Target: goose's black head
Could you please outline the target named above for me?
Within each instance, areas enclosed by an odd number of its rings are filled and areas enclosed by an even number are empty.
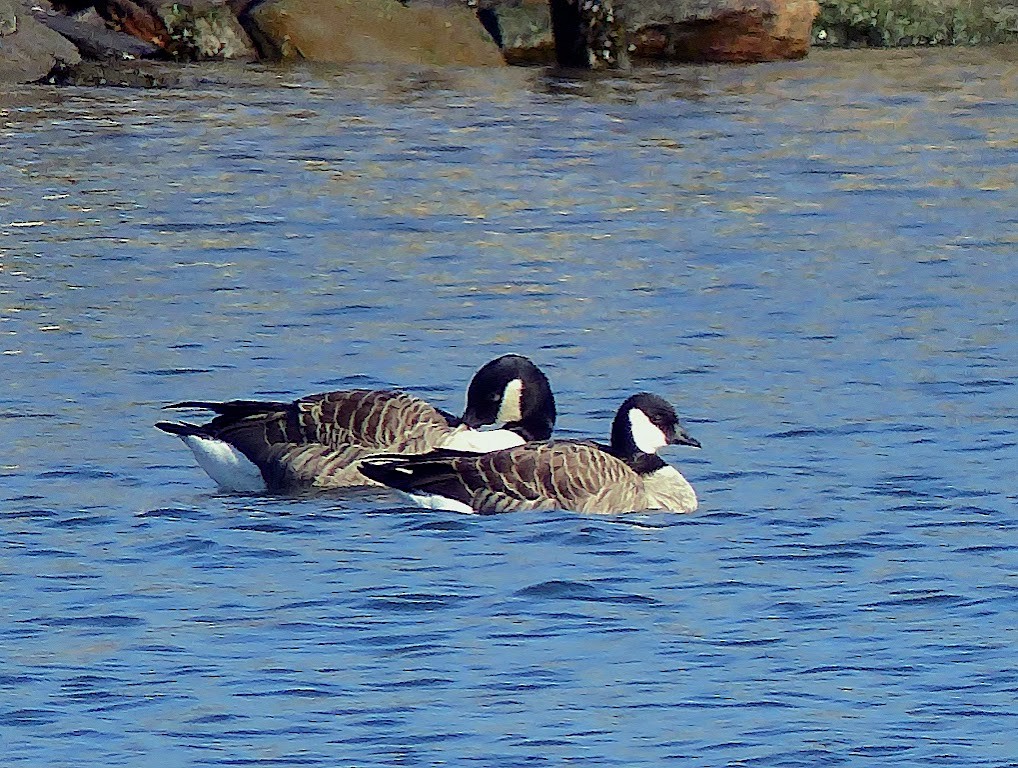
[[[493,424],[498,424],[517,432],[526,440],[546,440],[550,438],[556,418],[555,402],[547,377],[529,358],[509,353],[486,364],[475,374],[468,387],[466,408],[461,418],[462,422],[473,428]]]
[[[621,458],[631,459],[641,454],[654,454],[665,445],[686,445],[700,448],[700,443],[689,435],[680,423],[672,406],[662,398],[650,393],[639,393],[628,398],[620,407],[613,422],[611,437],[612,452]]]

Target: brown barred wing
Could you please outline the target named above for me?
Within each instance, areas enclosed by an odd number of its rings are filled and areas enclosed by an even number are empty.
[[[352,390],[308,396],[295,401],[291,419],[303,442],[312,442],[335,448],[362,447],[369,452],[422,453],[437,445],[450,431],[449,417],[422,399],[397,391]]]
[[[358,471],[356,463],[365,456],[380,452],[426,452],[451,431],[447,417],[428,403],[405,393],[386,391],[352,390],[308,396],[289,404],[274,403],[260,409],[232,407],[223,411],[201,431],[233,445],[259,467],[270,490],[283,491],[309,487],[332,488],[373,484]]]
[[[324,489],[371,485],[375,484],[360,473],[357,467],[358,461],[371,452],[359,446],[333,448],[317,443],[278,443],[268,447],[259,464],[268,487],[277,491],[290,491],[313,487]]]
[[[642,494],[642,484],[639,477],[623,463],[593,443],[553,441],[542,444],[530,444],[473,458],[456,459],[452,464],[462,482],[471,492],[471,506],[481,512],[562,509],[584,512],[606,513],[631,511]]]
[[[328,446],[318,442],[309,442],[294,418],[295,408],[289,405],[278,411],[252,414],[236,418],[225,415],[218,417],[201,429],[202,433],[226,442],[238,449],[259,468],[268,488],[273,491],[290,491],[313,486],[322,487],[339,487],[365,484],[365,479],[350,465],[370,451],[359,446]]]

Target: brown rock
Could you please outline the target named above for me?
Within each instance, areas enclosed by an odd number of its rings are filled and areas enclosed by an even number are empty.
[[[807,54],[811,40],[812,23],[819,11],[817,0],[616,0],[615,5],[625,24],[629,40],[631,57],[635,60],[660,60],[676,62],[744,62],[799,58]],[[548,3],[514,0],[481,0],[498,17],[505,59],[512,63],[552,63],[555,57]]]
[[[245,13],[247,29],[264,57],[278,59],[298,58],[318,62],[338,64],[367,63],[455,66],[500,66],[505,64],[496,44],[486,32],[473,11],[465,6],[443,7],[428,5],[406,7],[395,0],[266,0]]]
[[[94,4],[96,9],[113,29],[130,34],[147,43],[153,44],[173,58],[187,61],[229,59],[249,60],[255,58],[254,48],[227,0],[100,0]]]
[[[74,45],[60,35],[35,20],[29,10],[17,0],[0,0],[0,83],[22,83],[33,82],[42,78],[59,62],[78,63],[81,57]]]
[[[814,0],[709,0],[699,3],[660,3],[630,4],[631,12],[627,22],[631,30],[630,39],[637,57],[673,61],[721,62],[753,62],[800,58],[807,55],[810,46],[812,24],[819,11],[819,4]],[[685,7],[682,15],[669,13],[670,8],[662,12],[664,6]]]
[[[96,10],[112,29],[126,33],[164,50],[169,50],[171,43],[170,34],[162,20],[151,6],[126,0],[99,0],[95,5]]]

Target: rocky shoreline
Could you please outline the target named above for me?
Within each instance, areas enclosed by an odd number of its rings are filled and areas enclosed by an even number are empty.
[[[475,67],[553,64],[562,60],[561,26],[555,13],[600,13],[618,26],[609,32],[618,47],[613,54],[590,45],[587,54],[594,65],[617,55],[619,66],[649,62],[754,62],[801,58],[813,46],[884,46],[1018,42],[1018,7],[979,0],[801,0],[402,0],[21,0],[0,0],[0,83],[33,83],[152,86],[180,84],[167,62],[187,63],[211,61],[264,62],[305,61],[327,65],[381,64]]]

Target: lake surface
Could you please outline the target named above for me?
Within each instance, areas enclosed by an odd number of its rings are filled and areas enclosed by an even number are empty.
[[[641,70],[629,77],[565,79],[546,72],[249,71],[240,78],[212,69],[208,84],[188,90],[23,89],[0,94],[0,659],[0,748],[5,766],[776,766],[1017,766],[1018,493],[1018,329],[1018,50],[996,49],[815,54],[803,63]],[[184,399],[279,398],[354,386],[400,386],[458,412],[469,375],[486,360],[509,351],[530,355],[549,375],[559,401],[559,434],[603,436],[626,394],[649,389],[673,401],[703,450],[666,450],[702,497],[698,514],[591,517],[562,513],[476,517],[412,509],[382,490],[291,499],[219,494],[181,442],[152,428],[164,404]]]

